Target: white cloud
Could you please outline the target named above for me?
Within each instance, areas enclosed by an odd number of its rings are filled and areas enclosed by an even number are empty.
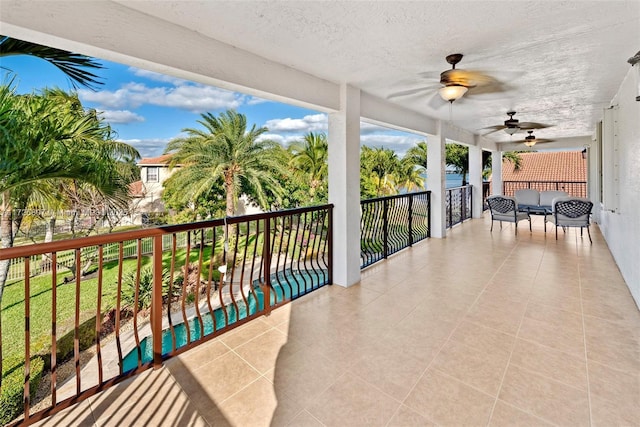
[[[360,124],[360,130],[361,134],[369,134],[378,132],[387,132],[392,131],[392,129],[377,125],[366,122],[361,121]]]
[[[248,105],[256,105],[264,103],[271,102],[271,101],[261,98],[253,96],[250,96],[246,103]]]
[[[272,133],[265,133],[257,138],[258,141],[267,140],[271,140],[280,144],[286,147],[295,141],[302,139],[302,135],[294,135],[292,134],[288,135],[284,135]]]
[[[79,95],[82,101],[94,102],[104,109],[110,109],[137,108],[145,104],[177,108],[197,113],[213,110],[235,109],[246,102],[247,96],[222,89],[198,84],[183,84],[172,87],[150,87],[144,84],[131,82],[114,91],[99,91],[79,90]]]
[[[135,113],[128,110],[105,110],[99,112],[100,117],[106,121],[112,124],[118,123],[122,123],[143,122],[145,118]]]
[[[136,76],[141,77],[155,81],[172,83],[174,85],[186,84],[188,81],[168,75],[166,75],[155,72],[134,67],[129,67],[128,71],[132,72]]]
[[[409,148],[424,140],[424,138],[415,135],[407,134],[400,135],[396,134],[370,134],[366,135],[361,135],[361,145],[378,148],[382,147],[390,149],[396,152],[399,156],[403,156]]]
[[[161,155],[164,151],[168,143],[172,138],[150,138],[148,139],[132,139],[124,140],[122,139],[118,141],[131,145],[137,149],[142,157],[156,157]]]
[[[310,132],[326,132],[328,129],[328,120],[326,114],[316,114],[314,115],[309,115],[305,116],[301,119],[286,118],[269,120],[264,124],[271,132],[297,133],[304,134]]]

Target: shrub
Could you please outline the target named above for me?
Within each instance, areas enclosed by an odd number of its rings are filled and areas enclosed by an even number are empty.
[[[151,307],[153,288],[153,267],[149,266],[141,269],[140,274],[140,278],[138,294],[138,310],[144,310]],[[123,278],[122,295],[122,299],[125,304],[133,310],[135,305],[136,277],[136,272],[132,271]],[[169,292],[169,275],[167,269],[163,270],[162,291],[163,296],[167,296]],[[175,287],[177,283],[181,284],[181,277],[174,277],[174,294],[176,291]]]
[[[24,381],[24,365],[23,361],[16,357],[3,360],[2,385],[0,396],[0,425],[5,425],[20,415],[23,411],[23,403],[24,391],[23,387]],[[42,377],[44,368],[44,360],[39,356],[34,356],[30,361],[30,395],[32,399],[35,395],[36,391]]]

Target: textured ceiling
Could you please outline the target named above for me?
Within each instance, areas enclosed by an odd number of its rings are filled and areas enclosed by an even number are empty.
[[[119,2],[126,6],[174,23],[258,55],[336,83],[346,82],[383,99],[398,91],[432,85],[437,82],[439,73],[450,66],[444,61],[447,54],[460,52],[465,55],[458,68],[480,70],[507,84],[510,90],[499,94],[468,96],[454,103],[451,113],[446,103],[431,99],[436,89],[389,100],[407,108],[441,119],[452,119],[455,124],[475,133],[483,133],[480,128],[503,123],[508,110],[515,109],[520,120],[551,124],[556,126],[536,132],[536,136],[548,138],[590,135],[602,109],[608,105],[629,68],[626,60],[640,49],[640,1],[619,2],[549,1],[510,2],[462,1],[380,2],[233,2],[214,1]],[[501,131],[490,136],[499,141],[508,141],[510,137]]]
[[[427,116],[452,121],[457,126],[475,133],[484,133],[483,127],[503,124],[508,110],[515,109],[519,120],[550,124],[555,126],[535,132],[540,138],[559,138],[591,135],[603,108],[608,106],[630,66],[626,61],[640,49],[640,1],[424,1],[416,2],[394,1],[145,1],[116,0],[105,2],[79,2],[64,10],[61,2],[3,1],[3,19],[48,34],[71,39],[79,34],[87,44],[95,43],[114,51],[127,49],[122,40],[148,38],[147,50],[163,49],[153,38],[162,32],[161,22],[175,34],[176,25],[193,34],[216,40],[266,59],[334,83],[348,83],[370,94]],[[450,68],[444,56],[460,52],[465,55],[458,68],[482,71],[504,83],[509,90],[496,94],[466,96],[449,107],[435,94],[440,72]],[[430,88],[412,96],[388,98],[392,93],[422,87]],[[173,36],[163,43],[172,43],[181,57],[185,40]],[[505,132],[495,132],[488,136],[498,142],[507,142],[511,139]],[[146,52],[131,50],[126,54],[133,58]],[[114,44],[105,32],[118,33]],[[60,22],[75,22],[74,29]],[[187,58],[194,58],[198,51],[189,52]],[[68,17],[69,11],[83,16]],[[262,70],[251,70],[258,77]]]

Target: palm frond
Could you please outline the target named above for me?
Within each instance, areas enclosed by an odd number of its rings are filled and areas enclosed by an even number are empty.
[[[90,70],[104,69],[104,66],[94,59],[87,56],[41,45],[4,36],[0,36],[0,56],[21,55],[28,55],[40,58],[48,62],[59,69],[66,74],[75,89],[80,85],[93,90],[104,83],[101,78]]]

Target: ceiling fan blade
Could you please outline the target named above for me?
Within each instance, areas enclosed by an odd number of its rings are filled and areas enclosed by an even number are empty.
[[[542,129],[551,127],[554,125],[549,125],[540,123],[530,122],[520,122],[518,126],[521,130],[536,129]]]
[[[419,87],[421,88],[417,88],[411,89],[395,92],[387,96],[387,99],[391,99],[399,97],[412,95],[432,90],[432,88],[430,87]]]
[[[418,76],[423,78],[432,80],[439,81],[441,72],[426,71],[428,72],[421,72],[417,74]]]
[[[508,126],[500,125],[493,125],[495,126],[490,126],[482,128],[483,129],[493,129],[495,131],[504,129]]]
[[[482,135],[488,135],[492,133],[497,132],[506,128],[506,126],[490,126],[492,127],[482,128],[485,129],[493,129],[488,132],[487,132]]]
[[[540,139],[536,138],[535,140],[536,144],[553,142],[556,140],[548,139],[543,139],[545,138]],[[517,143],[524,143],[529,142],[525,139],[521,139],[523,140],[512,141],[510,142]]]
[[[495,78],[483,72],[471,70],[453,69],[445,71],[441,75],[441,83],[445,84],[450,83],[462,85],[470,88],[478,86],[485,86],[499,83]]]

